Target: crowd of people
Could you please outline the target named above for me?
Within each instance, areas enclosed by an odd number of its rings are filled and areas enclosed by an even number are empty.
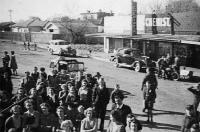
[[[170,77],[170,73],[173,69],[174,70],[178,73],[180,73],[181,60],[179,56],[177,55],[175,55],[174,59],[171,55],[170,57],[170,54],[167,54],[166,58],[165,56],[163,56],[160,58],[159,58],[157,62],[158,66],[158,77],[160,78],[169,79]]]
[[[108,132],[123,132],[127,131],[134,132],[142,132],[142,125],[140,122],[132,112],[131,107],[123,103],[124,98],[125,98],[123,93],[120,89],[120,85],[116,83],[114,90],[110,91],[106,86],[106,83],[103,76],[98,72],[94,75],[87,73],[78,78],[71,78],[67,72],[61,69],[60,71],[52,70],[52,74],[47,75],[45,67],[34,67],[32,72],[28,71],[25,71],[25,77],[22,78],[16,94],[13,94],[13,88],[11,76],[17,74],[17,66],[16,59],[14,59],[15,64],[15,68],[13,68],[12,56],[14,58],[14,52],[11,52],[11,59],[6,50],[4,58],[2,58],[3,62],[3,66],[0,70],[0,114],[0,131],[9,132],[85,132],[91,132],[102,131],[106,128]],[[156,101],[156,89],[158,89],[158,85],[157,78],[155,74],[155,69],[151,68],[147,68],[147,73],[142,83],[142,88],[144,103],[143,112],[147,112],[147,123],[153,122],[153,114],[154,104]],[[195,90],[194,86],[187,89],[195,95],[194,104],[186,106],[186,113],[181,130],[183,132],[198,132],[199,128],[200,115],[197,109],[200,99],[200,83]],[[111,99],[112,104],[111,113],[107,112],[107,106]],[[106,113],[110,115],[109,125],[105,126]]]
[[[24,40],[23,47],[24,45],[24,50],[31,50],[31,46],[30,42],[29,41],[25,42]],[[37,43],[35,41],[32,45],[33,45],[34,51],[37,51]]]
[[[1,70],[1,78],[0,82],[2,83],[0,91],[1,91],[0,110],[1,115],[0,118],[0,131],[11,132],[39,132],[37,131],[48,132],[54,131],[61,132],[70,132],[74,131],[89,132],[102,131],[106,128],[104,120],[105,121],[107,106],[111,98],[113,104],[110,116],[109,126],[107,131],[112,132],[120,132],[125,131],[126,125],[133,132],[141,131],[142,127],[141,123],[136,118],[131,109],[128,105],[123,104],[124,95],[117,84],[112,92],[106,87],[106,83],[102,75],[98,72],[94,75],[88,73],[82,76],[78,80],[70,78],[66,71],[62,71],[52,70],[52,74],[48,75],[44,67],[38,68],[39,67],[34,67],[32,72],[28,71],[25,71],[25,77],[22,78],[16,94],[13,94],[12,75],[15,75],[15,72],[11,70],[9,56],[6,51],[3,60],[3,67]]]

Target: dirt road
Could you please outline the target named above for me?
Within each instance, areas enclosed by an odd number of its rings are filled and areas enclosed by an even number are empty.
[[[138,73],[133,71],[129,69],[121,68],[115,68],[112,63],[100,61],[94,59],[88,58],[76,58],[80,61],[84,61],[87,68],[87,72],[90,73],[100,72],[104,77],[108,87],[113,88],[116,83],[120,84],[121,89],[127,94],[127,98],[124,99],[124,103],[130,105],[133,112],[137,115],[139,120],[141,120],[143,125],[144,125],[143,132],[170,132],[179,131],[183,118],[185,105],[191,104],[192,100],[192,94],[187,91],[187,88],[195,84],[192,83],[184,82],[180,82],[165,80],[158,80],[158,84],[157,97],[155,106],[154,117],[154,124],[146,124],[145,122],[147,119],[142,111],[142,93],[140,90],[142,81],[146,73]],[[0,42],[0,56],[3,57],[3,51],[5,50],[9,51],[14,50],[16,53],[16,57],[18,64],[19,69],[18,70],[19,76],[13,79],[15,90],[18,86],[20,78],[24,75],[24,72],[28,70],[32,72],[34,66],[42,67],[46,67],[47,72],[50,72],[49,64],[50,60],[58,56],[53,56],[48,53],[47,50],[41,49],[36,50],[38,51],[25,51],[21,45],[13,44],[6,42]],[[0,65],[3,65],[1,60]],[[110,109],[110,104],[107,108]]]

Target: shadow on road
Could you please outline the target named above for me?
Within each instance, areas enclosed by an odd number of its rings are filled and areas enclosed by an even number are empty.
[[[157,112],[153,114],[156,115],[167,114],[172,115],[185,115],[183,114],[185,113],[181,112],[170,111],[164,110],[155,109],[153,110]]]
[[[164,123],[152,122],[154,123],[148,123],[145,121],[141,121],[141,124],[145,127],[157,129],[163,130],[161,129],[169,130],[173,130],[180,131],[181,127],[182,126],[176,125],[175,125]]]
[[[126,98],[128,96],[135,96],[135,95],[127,91],[121,90],[121,91],[125,97]],[[112,88],[108,88],[110,93],[115,89]]]
[[[153,115],[156,115],[154,116],[159,115],[184,115],[184,113],[182,112],[169,111],[165,110],[154,109],[153,111]],[[135,114],[136,116],[145,117],[146,117],[146,113],[142,114]]]

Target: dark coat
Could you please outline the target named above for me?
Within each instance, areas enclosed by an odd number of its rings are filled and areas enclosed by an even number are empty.
[[[194,103],[199,103],[200,101],[200,91],[197,90],[192,88],[193,87],[187,89],[189,90],[189,91],[193,93],[194,97]]]
[[[22,81],[21,85],[25,90],[27,94],[29,93],[30,89],[35,87],[35,84],[33,78],[30,76],[23,78]]]
[[[117,108],[117,105],[115,104],[114,103],[111,110],[115,110],[119,111],[121,118],[122,121],[121,121],[126,127],[127,123],[126,125],[126,119],[128,114],[132,113],[132,112],[131,108],[127,105],[123,104],[124,105],[120,108]]]
[[[151,85],[151,89],[154,90],[157,88],[158,84],[157,79],[155,74],[147,74],[143,80],[142,85],[142,89],[143,91],[143,87],[147,81],[149,81]]]
[[[110,96],[110,94],[107,88],[105,87],[102,89],[101,89],[97,87],[97,89],[96,87],[93,91],[92,97],[92,101],[95,107],[99,108],[102,109],[100,108],[105,108],[109,102]]]

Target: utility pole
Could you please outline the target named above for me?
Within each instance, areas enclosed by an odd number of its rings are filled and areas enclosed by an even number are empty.
[[[13,10],[11,9],[9,10],[8,10],[10,18],[10,22],[12,22],[12,14]],[[11,35],[11,42],[13,42],[13,39],[14,35],[13,37],[14,33],[13,35],[11,31],[10,37]]]
[[[12,21],[12,14],[13,10],[11,9],[9,10],[7,11],[9,11],[10,21],[11,23]]]

